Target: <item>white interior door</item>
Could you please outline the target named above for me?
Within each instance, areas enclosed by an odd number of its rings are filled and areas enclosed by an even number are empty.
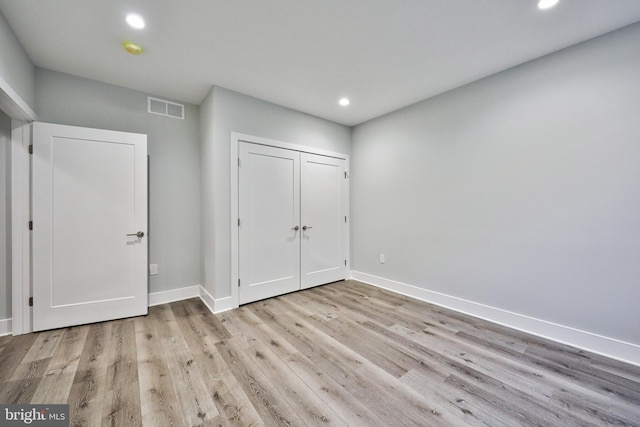
[[[295,151],[242,142],[239,148],[239,211],[240,215],[239,232],[239,303],[242,304],[294,291],[300,289],[300,222],[299,197],[300,191],[299,162],[299,153]]]
[[[35,331],[147,314],[147,143],[145,135],[41,123],[33,123],[33,216],[33,325]]]
[[[346,235],[347,231],[346,216],[346,191],[345,160],[308,153],[301,153],[301,222],[302,226],[301,241],[301,285],[302,289],[345,279],[347,270],[346,261]]]

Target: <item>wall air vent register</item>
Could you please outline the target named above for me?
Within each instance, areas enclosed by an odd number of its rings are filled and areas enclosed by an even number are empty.
[[[148,97],[148,112],[154,114],[180,119],[184,119],[184,105],[152,97]]]

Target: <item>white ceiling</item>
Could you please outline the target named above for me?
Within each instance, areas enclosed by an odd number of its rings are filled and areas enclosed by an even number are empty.
[[[0,8],[35,65],[199,105],[214,84],[343,124],[354,125],[532,59],[630,24],[640,20],[640,0],[563,0],[552,10],[538,11],[536,0],[83,0],[0,0]],[[143,30],[130,29],[123,20],[127,12],[136,12],[144,16],[148,26]],[[140,56],[131,56],[120,45],[126,38],[139,43],[147,50]],[[349,107],[340,107],[337,102],[344,95],[353,101]]]

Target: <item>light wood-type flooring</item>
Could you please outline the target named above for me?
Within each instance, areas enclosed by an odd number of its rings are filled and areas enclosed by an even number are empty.
[[[293,426],[338,425],[361,426],[560,426],[629,425],[640,426],[640,368],[618,362],[353,281],[331,284],[243,306],[242,308],[213,316],[198,298],[150,308],[148,316],[10,337],[0,338],[0,403],[70,403],[71,426]]]

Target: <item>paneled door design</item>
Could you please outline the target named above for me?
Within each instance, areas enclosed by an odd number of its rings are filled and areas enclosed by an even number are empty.
[[[346,185],[344,160],[330,157],[251,143],[241,142],[239,148],[239,276],[240,280],[239,303],[243,304],[322,284],[346,279]]]
[[[243,143],[240,145],[239,204],[240,215],[239,232],[239,256],[240,284],[239,303],[242,304],[294,291],[300,289],[300,249],[299,170],[300,164],[298,152],[260,145]]]
[[[33,123],[33,157],[32,161],[33,185],[32,203],[33,211],[33,324],[36,331],[147,314],[147,141],[145,135],[42,123]]]
[[[301,157],[301,226],[302,230],[301,239],[301,289],[345,279],[346,275],[346,260],[345,253],[347,228],[346,223],[346,186],[344,160],[320,155],[305,153],[300,153]]]

